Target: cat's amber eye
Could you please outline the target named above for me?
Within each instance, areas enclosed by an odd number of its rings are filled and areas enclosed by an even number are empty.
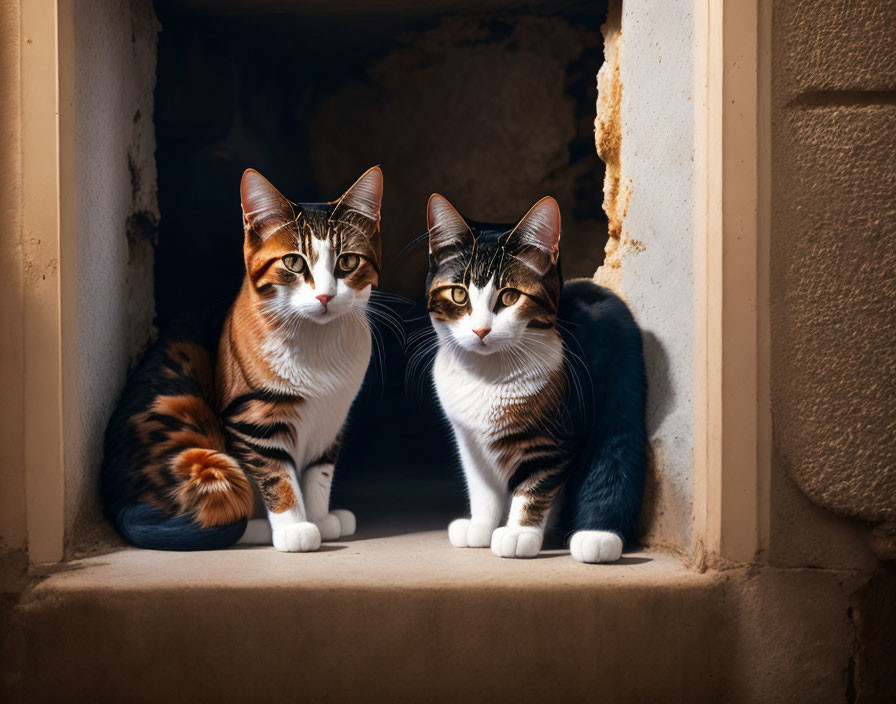
[[[468,293],[465,287],[456,286],[451,288],[450,292],[451,300],[458,305],[466,305],[468,298]]]
[[[519,291],[512,289],[504,289],[500,294],[498,299],[501,306],[505,307],[509,307],[515,304],[519,299],[521,295]]]
[[[281,260],[286,268],[290,271],[299,274],[304,272],[306,265],[304,258],[296,254],[287,254],[282,257]]]
[[[340,257],[337,262],[337,268],[339,272],[346,273],[353,271],[359,266],[361,260],[359,255],[355,254],[345,254]]]

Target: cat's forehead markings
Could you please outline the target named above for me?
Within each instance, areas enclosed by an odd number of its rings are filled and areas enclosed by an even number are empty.
[[[300,243],[304,252],[309,252],[311,248],[311,243],[313,232],[310,224],[302,211],[300,211],[298,217],[301,218],[301,228],[300,226],[301,239]]]
[[[482,288],[490,278],[501,279],[501,272],[495,270],[495,260],[502,255],[501,248],[497,243],[489,242],[482,242],[482,237],[475,237],[474,242],[474,249],[468,264],[469,272],[469,281]],[[467,280],[467,275],[465,271],[465,280]]]
[[[472,272],[468,280],[468,273],[471,269],[476,256],[477,250],[477,245],[478,239],[474,234],[473,238],[473,242],[471,255],[468,261],[461,278],[461,282],[465,283],[468,281],[472,281]]]
[[[319,237],[315,236],[311,241],[312,260],[312,264],[315,265],[323,258],[327,257],[333,249],[333,242],[331,237],[331,233],[328,228],[325,232],[323,237]]]
[[[495,247],[489,266],[489,270],[495,272],[493,279],[494,279],[495,285],[499,287],[503,278],[504,272],[504,243],[499,242],[499,246]],[[498,261],[496,266],[495,262],[496,258]]]

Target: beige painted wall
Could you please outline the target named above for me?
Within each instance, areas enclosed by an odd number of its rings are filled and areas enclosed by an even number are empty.
[[[96,497],[103,429],[129,367],[152,332],[152,263],[154,228],[157,223],[152,109],[157,25],[150,0],[63,3],[64,31],[54,35],[54,3],[35,0],[29,3],[3,3],[0,12],[0,207],[4,213],[0,230],[0,469],[0,552],[26,550],[29,534],[41,544],[37,560],[56,559],[62,554],[61,537],[64,532],[68,556],[101,525]],[[63,373],[65,443],[59,442],[58,403],[46,392]],[[57,78],[61,102],[56,123],[52,110],[57,61],[62,67]],[[62,483],[50,487],[65,456],[64,523],[62,513]],[[40,112],[41,120],[31,119],[27,136],[22,117],[25,104]],[[71,176],[59,192],[53,181]],[[53,228],[58,223],[64,235],[60,242]],[[30,178],[33,188],[26,193],[22,184]],[[26,145],[30,145],[31,161],[26,161]]]
[[[768,559],[774,564],[837,567],[867,566],[875,561],[866,539],[866,525],[873,525],[872,543],[880,556],[896,559],[896,237],[896,1],[842,3],[835,0],[774,1],[772,17],[772,157],[770,283],[772,454],[771,503]]]
[[[102,456],[103,433],[130,366],[134,364],[151,335],[154,315],[153,284],[154,243],[159,217],[156,195],[155,138],[152,118],[158,24],[150,0],[77,0],[75,7],[75,79],[78,227],[77,303],[78,337],[76,448],[67,448],[71,458],[66,464],[66,547],[68,551],[95,540],[97,528],[104,530],[98,499],[98,471]]]
[[[0,551],[25,549],[27,536],[26,530],[23,433],[24,365],[22,314],[23,277],[21,203],[21,110],[19,76],[21,52],[19,3],[14,2],[0,3],[0,214],[0,347],[0,479]]]

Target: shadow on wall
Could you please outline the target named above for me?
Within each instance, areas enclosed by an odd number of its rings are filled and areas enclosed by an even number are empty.
[[[656,436],[666,417],[673,408],[676,396],[671,380],[671,371],[669,357],[661,341],[654,333],[645,330],[642,334],[646,370],[649,381],[646,424],[648,443],[648,462],[643,503],[636,532],[640,539],[651,545],[675,545],[674,539],[664,539],[663,507],[682,506],[688,500],[678,491],[675,483],[663,479],[660,469],[663,465],[664,448],[658,441]]]
[[[666,416],[674,406],[675,396],[675,391],[671,381],[671,374],[669,358],[659,338],[653,333],[649,331],[643,331],[642,337],[643,341],[645,364],[650,384],[648,390],[647,417],[646,422],[648,437],[652,437],[657,432]]]

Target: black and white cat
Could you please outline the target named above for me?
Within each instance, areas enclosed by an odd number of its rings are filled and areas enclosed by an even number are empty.
[[[570,551],[576,560],[591,563],[616,561],[633,529],[642,499],[646,459],[645,420],[646,384],[640,331],[625,304],[613,293],[585,279],[563,284],[559,265],[560,211],[554,198],[542,198],[516,226],[479,223],[462,217],[442,195],[432,195],[427,210],[430,250],[427,305],[440,344],[433,369],[437,396],[453,428],[469,492],[471,517],[454,520],[448,528],[450,542],[457,547],[489,547],[500,557],[534,557],[541,549],[548,517],[562,489],[565,495],[557,524],[570,538]]]

